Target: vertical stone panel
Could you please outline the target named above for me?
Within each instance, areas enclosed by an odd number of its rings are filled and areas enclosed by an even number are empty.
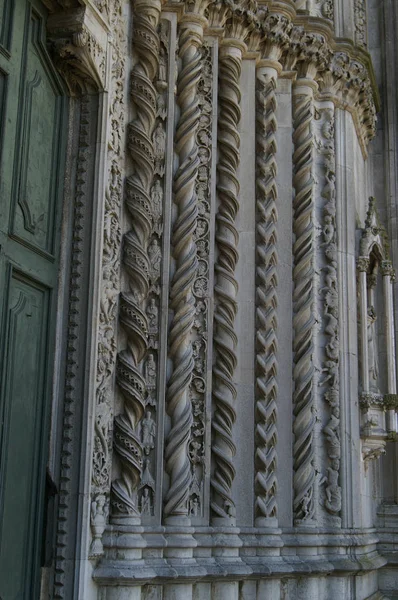
[[[277,119],[278,127],[276,133],[277,150],[276,154],[277,168],[276,182],[278,190],[278,305],[277,310],[279,346],[281,350],[279,357],[279,372],[284,375],[278,378],[278,447],[278,516],[280,526],[290,527],[292,522],[292,483],[293,463],[292,449],[293,379],[290,375],[293,371],[292,353],[284,350],[293,346],[293,336],[291,319],[285,317],[292,314],[293,265],[292,248],[292,233],[293,211],[291,198],[293,194],[292,185],[292,157],[293,153],[292,130],[292,83],[290,79],[279,79],[276,92],[277,98]]]
[[[239,196],[241,208],[237,216],[236,224],[239,235],[239,260],[236,270],[236,277],[239,282],[237,301],[239,308],[236,319],[237,347],[237,366],[235,376],[237,383],[237,419],[234,432],[234,439],[237,443],[236,455],[234,461],[238,475],[233,495],[236,505],[238,526],[251,526],[253,522],[253,485],[254,477],[253,466],[254,442],[252,434],[254,419],[254,391],[253,387],[255,359],[254,355],[255,283],[255,164],[252,158],[255,152],[255,73],[255,64],[253,60],[243,60],[241,82],[243,111],[239,127],[240,135],[240,163],[238,171],[238,177],[240,184],[240,192]]]
[[[355,196],[354,161],[354,143],[352,131],[351,117],[337,108],[336,113],[336,192],[337,214],[339,291],[340,305],[339,309],[341,360],[340,374],[342,450],[342,527],[359,527],[361,522],[361,498],[357,492],[360,488],[360,442],[358,437],[359,425],[359,413],[357,404],[358,392],[357,309],[355,239],[355,206],[352,200]]]

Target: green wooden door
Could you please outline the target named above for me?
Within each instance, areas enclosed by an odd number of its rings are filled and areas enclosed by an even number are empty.
[[[45,472],[48,445],[52,374],[55,338],[54,310],[56,297],[59,259],[60,206],[64,156],[65,102],[62,89],[47,54],[45,42],[46,13],[40,3],[34,4],[24,0],[0,0],[0,251],[0,600],[34,600],[39,597],[41,553],[44,512]]]

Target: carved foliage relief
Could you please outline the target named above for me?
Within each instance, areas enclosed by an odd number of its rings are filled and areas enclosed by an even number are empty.
[[[145,409],[145,415],[141,422],[141,440],[143,452],[143,469],[139,486],[139,503],[141,515],[146,520],[154,515],[156,482],[155,471],[156,464],[155,457],[158,423],[158,391],[160,355],[159,351],[160,333],[161,282],[162,266],[163,220],[165,176],[166,127],[168,114],[167,97],[169,86],[169,21],[161,20],[159,27],[159,58],[158,71],[155,80],[157,96],[156,121],[152,137],[154,152],[154,177],[150,192],[151,208],[151,229],[148,248],[149,264],[149,290],[146,305],[146,314],[148,321],[148,352],[145,360],[144,373],[146,386]]]
[[[354,3],[355,32],[355,41],[358,46],[367,47],[367,17],[366,0],[355,0]]]
[[[237,339],[235,323],[238,311],[236,270],[239,242],[236,220],[240,199],[239,163],[242,51],[250,37],[250,51],[263,53],[259,40],[266,32],[256,16],[257,6],[251,2],[236,11],[227,5],[214,5],[206,15],[213,15],[215,27],[227,23],[227,12],[235,11],[225,27],[238,44],[218,43],[218,65],[214,65],[212,47],[206,43],[206,19],[195,3],[182,7],[185,19],[174,21],[178,31],[177,80],[170,81],[170,68],[174,72],[169,21],[162,21],[160,1],[139,0],[133,5],[133,65],[130,80],[131,120],[126,129],[130,172],[124,183],[127,232],[121,242],[126,286],[118,301],[122,347],[116,362],[116,377],[124,406],[114,422],[114,444],[119,472],[113,484],[112,509],[113,518],[149,522],[161,513],[155,502],[163,496],[163,517],[202,518],[206,515],[205,483],[209,461],[205,452],[209,368],[209,353],[213,355],[212,383],[211,516],[234,523],[235,509],[232,491],[235,447]],[[294,189],[294,316],[294,513],[296,525],[315,520],[318,491],[314,436],[318,396],[323,398],[329,419],[322,425],[328,465],[322,464],[322,501],[327,512],[334,516],[340,513],[339,460],[339,433],[338,344],[333,122],[333,114],[321,110],[319,147],[314,136],[314,96],[317,85],[313,85],[297,87],[293,97]],[[276,69],[274,77],[258,81],[257,156],[256,334],[256,518],[276,518],[276,476],[277,332],[276,141]],[[104,233],[104,278],[98,372],[98,400],[93,481],[99,494],[107,496],[111,434],[109,388],[115,362],[114,324],[118,292],[117,253],[121,235],[118,214],[124,178],[117,162],[123,128],[123,114],[118,114],[110,133],[110,170]],[[323,70],[333,54],[322,36],[308,33],[300,26],[282,36],[283,50],[293,59],[284,63],[286,70],[298,69],[313,78],[319,61]],[[107,507],[100,496],[93,506],[93,530],[100,528]],[[217,166],[217,213],[214,235],[211,223],[214,162]],[[314,2],[320,16],[333,20],[333,1]],[[123,86],[114,74],[115,99],[114,112],[121,113]],[[323,334],[324,345],[317,378],[313,349]],[[320,199],[316,195],[315,155],[321,156]],[[164,495],[157,488],[156,471],[166,470]],[[217,141],[214,137],[214,101],[218,98]],[[156,456],[164,442],[164,465],[156,465]],[[166,202],[170,202],[170,232],[164,218]],[[124,66],[119,55],[113,68],[122,74]],[[213,75],[218,70],[218,88],[213,90]],[[195,26],[189,23],[190,10],[195,14]],[[209,299],[214,296],[214,322]],[[168,416],[163,430],[163,408]],[[160,385],[161,374],[168,383]],[[217,143],[217,157],[211,149]],[[212,244],[216,247],[213,265]],[[167,363],[166,375],[160,370]]]
[[[117,0],[110,7],[109,19],[115,33],[110,45],[111,59],[110,98],[108,128],[108,181],[105,194],[103,230],[102,279],[100,307],[97,357],[95,425],[92,472],[92,491],[91,524],[93,540],[90,550],[90,555],[99,555],[102,551],[101,538],[109,511],[109,502],[113,424],[114,371],[116,362],[116,348],[117,310],[119,290],[121,227],[120,223],[124,170],[124,125],[125,103],[124,92],[125,80],[126,40],[121,11],[121,2]]]
[[[316,144],[318,159],[319,193],[317,205],[318,211],[318,251],[317,270],[318,292],[318,309],[319,321],[322,325],[320,333],[324,339],[318,384],[323,400],[319,407],[319,415],[324,414],[323,438],[326,450],[326,462],[324,473],[320,467],[321,477],[320,481],[323,490],[322,503],[328,513],[332,515],[339,515],[341,508],[341,489],[339,483],[341,448],[340,439],[339,345],[339,307],[337,269],[336,197],[336,183],[334,124],[334,108],[329,107],[316,110],[317,132]]]
[[[194,366],[192,384],[190,390],[191,401],[193,409],[193,423],[191,429],[189,447],[189,455],[192,471],[189,501],[189,511],[191,518],[203,516],[203,488],[205,469],[205,423],[207,380],[207,367],[209,334],[209,275],[210,271],[209,256],[211,243],[210,232],[210,204],[211,182],[212,142],[212,115],[213,99],[212,46],[205,42],[202,48],[202,69],[198,89],[199,104],[201,112],[196,138],[200,163],[195,189],[198,201],[198,217],[195,234],[198,260],[198,267],[194,284],[194,294],[196,302],[193,330],[193,350]]]

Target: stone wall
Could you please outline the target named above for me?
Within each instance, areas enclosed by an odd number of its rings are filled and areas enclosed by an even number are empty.
[[[380,551],[377,509],[385,496],[380,456],[391,449],[397,433],[393,294],[394,230],[384,229],[386,211],[395,209],[395,199],[386,200],[384,187],[375,182],[378,160],[374,152],[379,94],[367,44],[375,37],[367,25],[366,3],[358,0],[236,2],[135,0],[131,7],[115,1],[92,6],[92,19],[107,35],[102,125],[107,147],[96,150],[104,183],[102,222],[96,231],[102,254],[91,274],[102,292],[93,302],[98,329],[89,360],[97,364],[96,382],[91,382],[83,437],[82,504],[79,513],[83,523],[74,596],[106,600],[314,598],[380,599],[379,571],[387,562]],[[388,460],[396,477],[396,461]]]

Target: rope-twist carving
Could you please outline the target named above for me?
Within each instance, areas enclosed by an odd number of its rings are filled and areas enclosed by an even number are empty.
[[[256,107],[256,120],[257,128],[256,137],[257,149],[256,156],[257,170],[256,184],[257,188],[256,267],[256,395],[255,416],[256,420],[255,437],[255,516],[257,520],[277,516],[276,494],[277,482],[276,476],[277,410],[277,336],[277,276],[276,272],[277,258],[276,246],[277,240],[276,224],[277,220],[276,151],[277,149],[275,135],[277,127],[276,113],[275,77],[268,75],[262,75],[257,78]]]
[[[149,260],[147,250],[151,229],[151,216],[150,193],[154,172],[154,153],[152,135],[156,117],[156,91],[153,84],[158,68],[159,41],[157,31],[160,13],[160,3],[154,0],[145,5],[137,2],[134,17],[133,43],[138,59],[133,69],[131,79],[131,94],[136,110],[136,118],[128,127],[128,147],[135,172],[127,178],[125,202],[131,218],[131,228],[124,238],[123,260],[127,271],[130,291],[120,296],[120,321],[127,334],[127,348],[119,353],[117,367],[117,382],[124,396],[124,412],[115,419],[114,446],[121,463],[121,477],[113,483],[112,506],[114,514],[138,516],[137,491],[142,470],[142,448],[137,429],[144,413],[146,386],[142,371],[148,345],[148,328],[145,305],[149,289]]]
[[[314,486],[315,478],[313,437],[314,433],[315,417],[313,412],[314,398],[313,329],[315,324],[314,313],[314,235],[313,206],[314,182],[312,174],[313,162],[313,134],[311,125],[313,118],[313,105],[312,96],[305,94],[296,94],[294,100],[294,127],[293,140],[295,149],[293,154],[294,170],[293,184],[295,189],[294,210],[294,268],[293,272],[294,288],[293,300],[294,308],[293,322],[294,336],[294,418],[293,428],[294,438],[294,516],[296,521],[309,520],[314,517]]]
[[[201,65],[200,38],[193,35],[191,30],[187,28],[181,30],[179,53],[181,64],[177,85],[177,93],[180,115],[175,136],[176,151],[179,158],[179,165],[174,177],[174,201],[177,215],[174,225],[171,241],[175,263],[175,268],[170,291],[170,305],[174,313],[169,335],[169,355],[173,364],[173,369],[168,382],[167,397],[167,412],[171,420],[171,429],[167,438],[165,450],[166,470],[170,478],[170,486],[165,498],[164,512],[166,516],[188,516],[188,500],[191,475],[188,447],[193,419],[189,391],[194,365],[191,336],[195,315],[195,304],[193,289],[198,264],[194,236],[198,209],[195,184],[200,164],[196,140],[196,132],[199,124],[200,114],[197,89],[201,74]]]
[[[237,340],[234,325],[237,309],[236,297],[238,286],[235,276],[235,270],[238,258],[238,234],[235,223],[239,205],[238,201],[239,187],[237,172],[239,157],[240,136],[238,130],[240,118],[240,86],[241,60],[236,56],[227,55],[220,58],[219,69],[219,102],[218,137],[219,151],[217,192],[219,201],[219,207],[216,219],[216,234],[215,238],[218,254],[215,266],[215,292],[214,343],[215,361],[213,369],[213,390],[214,412],[212,423],[212,450],[214,465],[211,481],[213,495],[211,506],[214,517],[229,518],[234,516],[235,509],[231,494],[235,470],[233,464],[235,449],[232,434],[233,425],[236,419],[235,404],[236,390],[233,378],[237,362],[236,351]]]

